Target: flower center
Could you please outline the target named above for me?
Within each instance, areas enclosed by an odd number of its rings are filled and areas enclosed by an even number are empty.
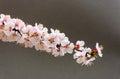
[[[80,45],[75,45],[75,49],[77,49],[77,51],[80,47]]]
[[[54,38],[50,38],[49,40],[51,44],[52,43],[54,42]]]
[[[38,36],[38,33],[36,32],[31,36],[34,37]]]
[[[60,50],[61,44],[57,44],[56,46],[58,49],[58,53]]]
[[[98,53],[98,51],[95,47],[93,50],[94,53]]]

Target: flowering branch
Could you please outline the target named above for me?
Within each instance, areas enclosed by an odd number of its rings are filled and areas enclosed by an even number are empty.
[[[91,65],[94,60],[99,56],[100,57],[102,57],[103,54],[102,54],[101,50],[103,50],[103,47],[98,45],[100,44],[98,43],[96,43],[96,47],[93,49],[86,47],[84,47],[85,43],[84,41],[80,41],[78,40],[75,45],[71,42],[70,42],[68,37],[66,37],[64,33],[60,33],[60,31],[59,30],[55,30],[51,28],[50,30],[51,32],[49,33],[47,28],[40,24],[35,23],[35,25],[34,26],[30,25],[26,25],[22,20],[13,18],[13,19],[8,15],[1,14],[0,17],[0,40],[2,40],[4,42],[15,42],[19,44],[24,45],[27,49],[27,47],[31,48],[34,47],[38,52],[38,50],[42,50],[47,52],[50,53],[56,57],[59,56],[64,56],[66,53],[71,54],[74,52],[76,52],[73,54],[73,58],[76,59],[76,62],[83,65]]]

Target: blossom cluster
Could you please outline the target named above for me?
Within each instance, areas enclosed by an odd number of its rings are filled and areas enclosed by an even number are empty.
[[[13,18],[12,18],[8,15],[1,14],[0,17],[0,40],[2,40],[4,42],[15,42],[19,44],[24,45],[27,49],[27,47],[31,48],[33,47],[38,51],[46,51],[46,52],[51,54],[55,56],[55,57],[59,56],[63,56],[67,53],[69,54],[73,54],[73,58],[76,59],[76,62],[83,65],[91,65],[94,60],[99,56],[100,57],[102,57],[102,53],[103,47],[98,44],[100,43],[96,43],[96,47],[93,49],[84,46],[86,42],[78,40],[75,44],[71,42],[70,41],[68,37],[63,33],[62,33],[58,30],[57,29],[55,30],[51,28],[49,33],[48,30],[48,29],[41,24],[34,23],[36,24],[33,26],[29,24],[25,24],[21,19]]]

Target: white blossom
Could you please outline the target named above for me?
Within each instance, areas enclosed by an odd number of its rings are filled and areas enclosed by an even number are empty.
[[[76,49],[79,50],[83,50],[84,48],[85,42],[83,41],[79,41],[79,39],[76,43]]]
[[[103,55],[101,51],[101,46],[100,48],[99,43],[96,43],[96,48],[98,52],[98,54],[101,58]]]

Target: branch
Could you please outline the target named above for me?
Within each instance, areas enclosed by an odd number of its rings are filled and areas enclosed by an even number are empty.
[[[73,58],[76,59],[76,62],[83,65],[91,65],[94,60],[99,57],[102,57],[103,55],[101,51],[103,50],[103,47],[97,43],[96,44],[95,48],[93,49],[84,46],[86,42],[78,40],[75,44],[69,41],[69,38],[65,36],[65,34],[60,32],[59,30],[55,30],[51,28],[50,30],[51,32],[49,33],[47,28],[40,24],[35,23],[35,25],[34,26],[25,24],[22,20],[18,19],[12,18],[8,15],[1,14],[0,17],[0,40],[2,40],[4,42],[15,42],[19,44],[24,45],[27,49],[27,47],[31,48],[33,47],[38,51],[42,51],[42,50],[55,56],[55,57],[59,56],[63,56],[67,53],[69,54],[73,54]]]

